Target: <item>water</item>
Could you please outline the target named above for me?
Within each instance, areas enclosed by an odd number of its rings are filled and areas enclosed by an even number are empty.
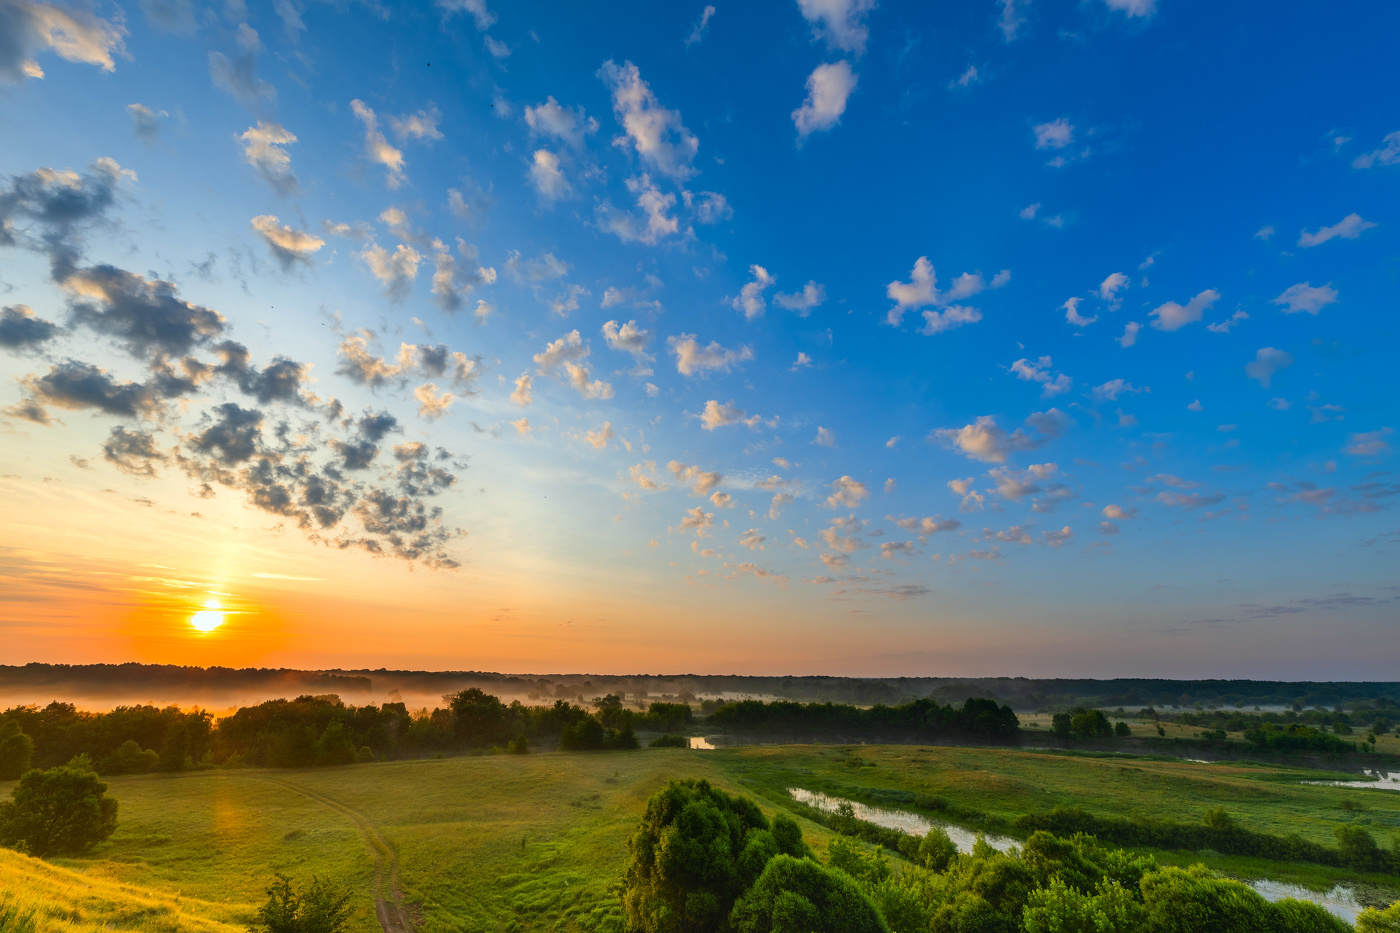
[[[1274,902],[1287,898],[1316,902],[1335,915],[1350,923],[1354,923],[1363,907],[1357,900],[1353,889],[1342,885],[1336,885],[1330,891],[1322,892],[1313,891],[1299,885],[1271,880],[1254,880],[1245,883],[1268,900]]]
[[[689,749],[713,750],[717,747],[709,741],[706,737],[693,736],[689,738]]]
[[[837,812],[841,804],[850,804],[856,818],[881,826],[921,837],[935,826],[943,828],[962,853],[970,853],[975,842],[976,834],[957,826],[928,820],[923,816],[909,812],[879,808],[799,788],[788,788],[789,794],[796,800],[827,812]],[[1354,890],[1339,884],[1326,892],[1317,892],[1299,885],[1265,879],[1244,882],[1271,902],[1289,898],[1315,902],[1349,923],[1354,923],[1363,907],[1357,900]],[[999,851],[1005,852],[1017,845],[1017,841],[1004,836],[986,835],[985,840]],[[1372,782],[1309,782],[1375,787]]]
[[[870,823],[916,836],[923,837],[931,828],[940,827],[946,832],[961,852],[970,853],[978,835],[956,825],[931,821],[920,815],[903,811],[879,808],[799,788],[789,788],[788,793],[796,800],[827,812],[837,812],[841,804],[849,802],[856,818]],[[983,835],[987,842],[999,851],[1005,852],[1016,846],[1017,841],[1008,837],[993,835]]]
[[[1400,790],[1400,773],[1392,773],[1380,771],[1370,771],[1369,773],[1374,780],[1332,781],[1305,781],[1301,783],[1307,784],[1366,789],[1389,790]]]

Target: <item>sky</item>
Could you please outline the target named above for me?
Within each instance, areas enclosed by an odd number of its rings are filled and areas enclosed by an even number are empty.
[[[831,0],[726,5],[257,0],[0,3],[0,661],[563,671],[1392,679],[1400,653],[1397,301],[1400,292],[1399,6],[1181,0],[971,0],[941,4]]]

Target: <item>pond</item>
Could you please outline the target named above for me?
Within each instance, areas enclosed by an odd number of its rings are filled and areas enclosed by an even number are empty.
[[[800,788],[787,788],[793,799],[823,811],[835,813],[842,804],[849,804],[856,818],[887,828],[918,836],[925,835],[932,827],[942,827],[962,853],[970,853],[978,835],[959,826],[931,820],[911,812],[881,808]],[[1327,892],[1314,891],[1300,885],[1265,879],[1244,882],[1270,902],[1290,898],[1318,903],[1336,916],[1352,924],[1363,907],[1358,901],[1354,889],[1344,885],[1337,885]],[[1018,845],[1018,840],[1003,836],[983,835],[987,842],[999,851],[1005,852]],[[1353,782],[1359,786],[1376,786],[1369,782]],[[1309,782],[1314,783],[1339,783],[1350,787],[1352,782]]]
[[[1364,789],[1391,790],[1400,790],[1400,773],[1393,773],[1372,770],[1367,773],[1371,776],[1372,780],[1330,781],[1302,781],[1306,784]]]

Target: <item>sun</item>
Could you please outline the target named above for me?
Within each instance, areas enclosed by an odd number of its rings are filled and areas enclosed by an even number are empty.
[[[226,619],[226,614],[217,600],[212,599],[205,603],[205,608],[192,614],[189,621],[193,628],[202,633],[209,633],[223,625]]]

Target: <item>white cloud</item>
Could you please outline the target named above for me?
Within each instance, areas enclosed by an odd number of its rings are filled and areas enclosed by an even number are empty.
[[[515,387],[510,396],[510,400],[523,407],[529,405],[532,400],[533,381],[528,373],[522,373],[514,383]]]
[[[483,36],[483,44],[490,55],[498,60],[503,60],[509,57],[513,51],[507,43],[497,40],[489,35]]]
[[[762,420],[758,415],[748,416],[745,410],[736,407],[732,401],[722,404],[715,400],[708,400],[700,417],[704,429],[711,431],[723,426],[737,423],[741,423],[751,427],[756,427]]]
[[[415,113],[401,116],[388,116],[387,120],[394,135],[402,142],[408,140],[433,140],[442,139],[443,135],[438,128],[441,118],[440,112],[434,106],[424,110],[420,110]]]
[[[811,357],[800,350],[798,356],[790,368],[790,371],[797,371],[802,368],[811,367],[812,363]]]
[[[961,428],[936,430],[930,433],[930,439],[939,441],[953,447],[971,459],[995,463],[1004,463],[1010,453],[1035,449],[1059,435],[1070,418],[1058,409],[1052,408],[1045,412],[1032,414],[1025,423],[1038,433],[1033,434],[1020,427],[1010,434],[996,424],[994,416],[981,416],[972,423]]]
[[[801,317],[807,317],[813,309],[821,305],[826,299],[826,292],[824,286],[810,280],[799,293],[775,293],[773,300],[775,304],[787,310],[793,311]]]
[[[285,271],[291,269],[299,262],[309,264],[311,256],[326,243],[323,239],[286,225],[279,225],[277,217],[272,215],[258,215],[249,222],[253,228],[266,243]]]
[[[1053,548],[1057,548],[1069,542],[1073,535],[1070,526],[1065,526],[1058,531],[1046,530],[1041,533],[1041,542]]]
[[[1231,329],[1243,321],[1249,319],[1249,314],[1241,309],[1237,309],[1229,318],[1216,322],[1207,325],[1207,330],[1213,333],[1229,333]]]
[[[1056,463],[1031,464],[1026,471],[1018,471],[1004,467],[994,468],[987,473],[995,484],[995,492],[1004,499],[1015,501],[1042,491],[1041,481],[1053,475],[1057,469]]]
[[[1010,369],[1020,380],[1036,382],[1042,385],[1042,397],[1049,398],[1069,391],[1072,386],[1072,378],[1062,374],[1051,375],[1052,357],[1042,356],[1038,360],[1020,359],[1011,364]]]
[[[1376,431],[1351,434],[1343,451],[1351,456],[1364,457],[1376,457],[1386,453],[1390,447],[1389,442],[1384,438],[1392,433],[1392,429],[1387,427]]]
[[[1142,327],[1141,323],[1135,322],[1130,322],[1125,325],[1124,334],[1116,340],[1122,348],[1132,347],[1136,344],[1138,335]]]
[[[1042,206],[1041,202],[1036,202],[1022,209],[1019,213],[1020,218],[1026,220],[1033,220]]]
[[[574,190],[563,174],[559,157],[551,151],[542,148],[534,151],[529,171],[529,178],[537,193],[545,200],[551,202],[569,197]]]
[[[680,232],[679,219],[667,213],[675,207],[677,199],[674,193],[662,193],[647,174],[626,179],[626,187],[635,197],[640,214],[632,214],[617,210],[607,201],[600,202],[596,211],[600,228],[616,235],[624,242],[638,242],[648,245],[654,245],[664,239]]]
[[[1035,149],[1061,149],[1073,143],[1075,127],[1067,118],[1060,118],[1053,121],[1036,125],[1033,129],[1035,136]]]
[[[1124,12],[1128,18],[1141,17],[1150,17],[1155,11],[1156,0],[1104,0],[1107,7],[1112,10]]]
[[[834,447],[836,444],[834,431],[825,427],[818,426],[816,435],[811,443],[819,446]]]
[[[1197,399],[1186,406],[1188,410],[1195,412],[1199,412],[1203,411],[1203,404]]]
[[[1098,316],[1084,317],[1078,312],[1078,307],[1082,300],[1079,296],[1075,296],[1068,299],[1060,308],[1065,311],[1066,322],[1075,326],[1082,327],[1092,324],[1098,320]]]
[[[508,255],[505,265],[506,274],[516,281],[524,283],[537,283],[564,276],[569,271],[569,265],[548,251],[537,259],[522,260],[519,251],[512,251]]]
[[[702,497],[708,495],[722,483],[724,478],[722,474],[716,471],[704,471],[696,465],[688,465],[674,460],[667,463],[667,469],[675,476],[678,483],[690,486],[692,495]]]
[[[1138,394],[1151,391],[1147,388],[1138,388],[1123,379],[1119,378],[1107,382],[1092,389],[1092,398],[1097,401],[1116,401],[1120,396]]]
[[[1258,230],[1254,235],[1255,238],[1267,241],[1276,233],[1276,229],[1270,225],[1265,225]]]
[[[965,273],[955,278],[951,288],[941,294],[937,288],[936,270],[925,256],[921,256],[915,262],[909,283],[893,281],[886,286],[887,297],[897,303],[887,314],[885,323],[898,328],[906,311],[932,305],[939,306],[977,294],[988,288],[1000,288],[1010,281],[1010,270],[1002,270],[987,284],[979,273]],[[922,315],[925,323],[920,333],[931,335],[980,320],[982,316],[978,309],[952,304],[942,312],[924,311]]]
[[[651,341],[652,333],[639,327],[634,320],[620,326],[616,321],[608,321],[601,328],[607,344],[612,349],[629,353],[639,362],[652,359],[645,351]]]
[[[716,11],[714,5],[707,5],[703,10],[701,16],[684,43],[687,49],[691,46],[702,41],[707,32],[708,26]]]
[[[1030,0],[999,0],[1001,12],[998,18],[998,26],[1002,30],[1005,41],[1010,42],[1016,39],[1022,26],[1026,25],[1027,19],[1022,12],[1023,8],[1029,5]]]
[[[533,359],[540,375],[548,375],[562,369],[566,380],[584,399],[605,399],[613,397],[613,387],[605,381],[592,379],[592,372],[583,361],[588,357],[590,350],[583,342],[577,329],[548,344],[544,351],[535,355]]]
[[[471,15],[478,31],[484,32],[497,21],[497,16],[488,10],[485,0],[435,0],[437,6],[449,16],[461,12],[465,12]]]
[[[297,137],[279,124],[260,120],[255,127],[251,127],[239,136],[244,145],[244,158],[278,194],[286,195],[295,194],[298,189],[298,180],[292,172],[290,155],[284,147],[297,142]]]
[[[605,421],[601,427],[595,431],[589,431],[585,432],[584,440],[596,449],[605,449],[609,441],[616,436],[614,431],[609,421]]]
[[[705,513],[702,506],[698,506],[686,511],[679,527],[680,534],[689,531],[694,531],[697,537],[705,537],[713,527],[713,513]]]
[[[430,382],[415,388],[413,393],[415,400],[419,403],[418,416],[427,420],[435,420],[446,414],[454,399],[453,394],[447,391],[439,391],[437,385]]]
[[[531,432],[532,427],[527,417],[524,417],[508,422],[515,427],[519,435],[526,435]]]
[[[402,151],[391,145],[379,129],[376,113],[359,99],[351,100],[351,107],[354,114],[365,126],[365,150],[371,161],[383,165],[386,170],[386,186],[391,189],[396,189],[402,185],[406,179],[404,172],[404,160]]]
[[[864,53],[868,32],[864,19],[876,7],[876,0],[797,0],[801,14],[813,28],[813,36],[825,41],[829,49],[851,52],[858,56]]]
[[[1348,239],[1356,239],[1366,230],[1378,225],[1364,220],[1357,214],[1353,213],[1348,215],[1336,224],[1319,229],[1316,233],[1310,233],[1305,230],[1301,232],[1297,245],[1304,248],[1312,247],[1326,242],[1337,237]]]
[[[399,244],[392,253],[376,244],[370,243],[358,256],[381,283],[386,294],[395,300],[402,300],[410,292],[423,256],[413,247],[407,244]]]
[[[1198,294],[1184,306],[1172,301],[1167,302],[1150,312],[1151,317],[1157,318],[1150,325],[1155,329],[1168,332],[1174,332],[1187,325],[1201,320],[1205,311],[1220,298],[1220,293],[1214,289],[1207,289]]]
[[[740,538],[739,544],[752,550],[763,550],[766,537],[761,533],[760,529],[752,528],[744,532]]]
[[[1119,271],[1109,275],[1100,285],[1098,291],[1099,298],[1115,309],[1121,305],[1121,299],[1118,293],[1129,285],[1129,277]]]
[[[140,103],[132,103],[126,108],[133,121],[133,134],[149,146],[158,143],[160,131],[160,119],[169,116],[167,110],[156,111]]]
[[[715,341],[704,347],[699,344],[695,334],[682,334],[667,338],[667,346],[676,357],[677,371],[688,376],[715,370],[727,372],[736,364],[754,359],[754,353],[750,347],[742,346],[736,350],[724,348]]]
[[[683,190],[682,197],[685,207],[693,212],[695,222],[704,225],[715,225],[733,217],[734,211],[723,194],[708,191],[694,192]]]
[[[476,249],[457,237],[458,253],[476,270],[464,272],[445,244],[441,240],[433,239],[435,272],[432,281],[432,292],[442,310],[447,313],[454,314],[463,309],[469,294],[477,284],[494,282],[495,274],[494,269],[476,267],[478,256]],[[478,322],[483,322],[492,312],[491,306],[484,301],[479,301],[474,312]]]
[[[659,481],[656,477],[656,461],[649,460],[637,464],[629,468],[629,475],[632,481],[642,489],[652,491],[663,491],[669,488],[664,482]]]
[[[1255,360],[1247,364],[1244,368],[1246,374],[1249,378],[1254,379],[1264,388],[1270,388],[1273,376],[1278,372],[1294,364],[1294,357],[1286,351],[1270,347],[1265,347],[1257,351]]]
[[[825,501],[825,506],[829,508],[844,508],[853,509],[858,507],[870,494],[867,485],[848,475],[844,475],[831,483],[833,492]]]
[[[1338,292],[1329,284],[1314,288],[1307,281],[1293,285],[1272,301],[1272,303],[1284,306],[1284,312],[1289,314],[1304,312],[1315,315],[1326,305],[1338,302]]]
[[[1355,158],[1352,163],[1353,168],[1366,169],[1378,164],[1383,165],[1395,165],[1400,164],[1400,130],[1387,134],[1383,139],[1383,147],[1361,155]]]
[[[847,61],[819,64],[809,76],[806,82],[807,96],[802,105],[791,113],[800,141],[815,132],[830,130],[839,121],[845,110],[849,96],[857,85],[858,79]]]
[[[1108,504],[1101,510],[1105,518],[1116,520],[1130,519],[1136,516],[1136,508],[1127,508],[1114,504]]]
[[[768,517],[772,520],[777,520],[780,516],[782,508],[794,500],[794,495],[779,492],[775,493],[771,501]]]
[[[532,134],[553,137],[576,149],[583,148],[586,135],[596,132],[598,125],[597,120],[587,116],[582,107],[564,108],[550,95],[545,102],[533,107],[527,105],[524,109],[524,118]]]
[[[969,64],[968,68],[957,78],[949,82],[949,88],[961,87],[963,88],[982,83],[982,79],[975,65]]]
[[[0,84],[22,84],[26,78],[43,79],[44,71],[32,56],[40,50],[51,51],[67,61],[95,65],[107,73],[115,70],[114,55],[126,55],[122,36],[127,32],[122,25],[102,19],[86,11],[29,0],[7,0],[0,8]]]
[[[767,306],[762,293],[777,282],[776,277],[769,274],[765,268],[754,263],[750,268],[751,280],[743,286],[738,297],[731,302],[732,306],[743,313],[747,320],[751,320],[762,315]]]
[[[638,68],[629,61],[620,66],[610,59],[599,70],[597,75],[611,89],[614,113],[624,130],[625,135],[614,140],[614,145],[632,148],[641,160],[663,174],[683,181],[695,173],[692,163],[698,151],[698,138],[682,124],[680,113],[663,108],[650,88],[641,78]]]

